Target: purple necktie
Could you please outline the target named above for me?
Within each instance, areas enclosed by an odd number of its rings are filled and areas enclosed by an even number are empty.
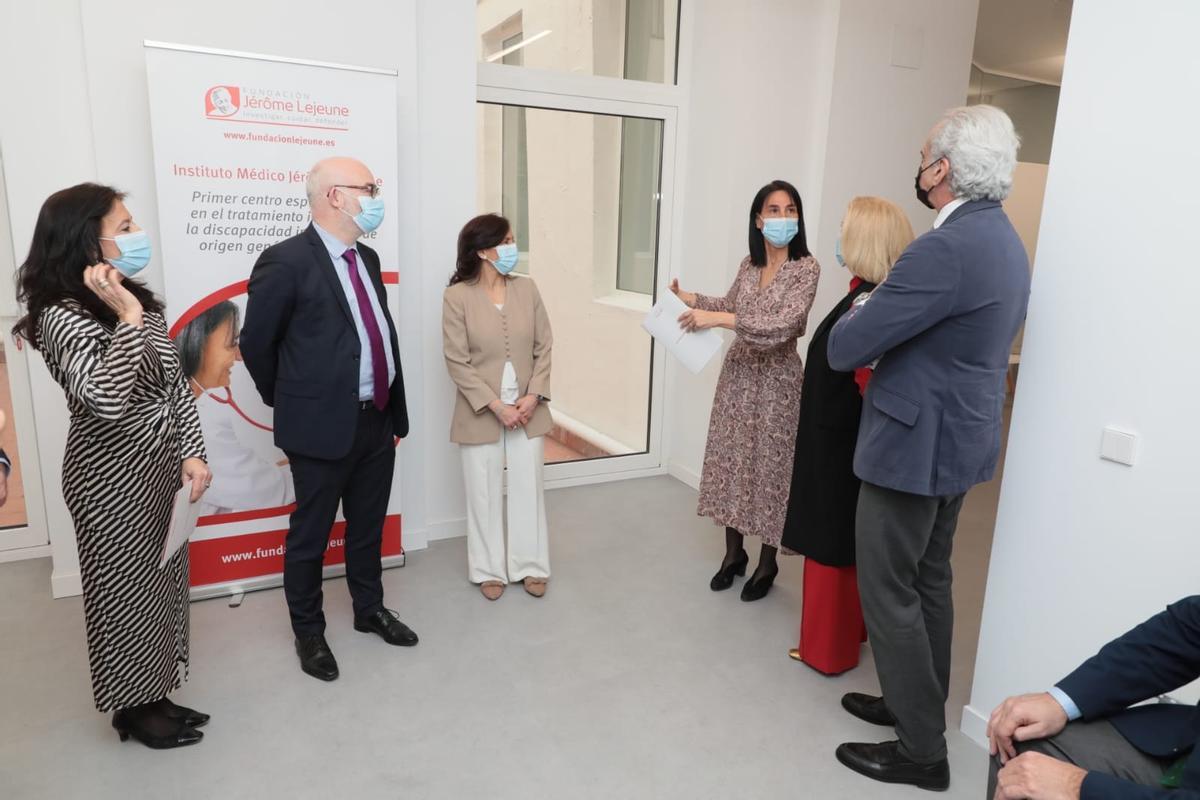
[[[363,325],[366,329],[370,347],[372,361],[374,405],[378,410],[383,411],[387,405],[389,394],[388,368],[382,336],[366,290],[359,274],[357,264],[357,252],[353,249],[348,249],[343,255],[349,266],[349,276],[358,304]]]

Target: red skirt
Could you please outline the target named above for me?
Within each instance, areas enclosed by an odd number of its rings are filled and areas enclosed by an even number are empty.
[[[803,578],[803,604],[799,646],[802,661],[818,671],[831,676],[854,668],[859,662],[861,643],[868,639],[858,593],[856,567],[834,567],[825,565],[806,557]]]

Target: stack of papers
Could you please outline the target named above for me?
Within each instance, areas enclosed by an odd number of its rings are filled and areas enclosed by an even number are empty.
[[[201,502],[191,502],[190,497],[192,482],[188,479],[176,493],[173,505],[173,510],[159,568],[163,568],[181,547],[185,545],[194,531],[200,514]]]
[[[649,333],[669,352],[694,374],[699,373],[722,347],[721,335],[713,328],[689,333],[682,329],[678,319],[688,308],[674,293],[668,290],[660,298],[643,321],[642,327]]]

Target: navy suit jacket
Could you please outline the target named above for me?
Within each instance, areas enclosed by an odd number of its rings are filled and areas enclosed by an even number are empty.
[[[327,248],[311,224],[306,230],[265,250],[256,261],[249,281],[246,314],[240,337],[241,356],[264,402],[274,408],[274,441],[283,451],[314,458],[335,459],[345,456],[352,448],[359,412],[359,364],[361,344],[350,308]],[[388,310],[378,254],[360,241],[357,247],[385,317],[388,342],[392,349],[397,372],[390,388],[388,410],[396,437],[406,437],[409,426],[396,330]]]
[[[1025,248],[998,201],[971,201],[956,209],[941,226],[920,236],[904,252],[887,277],[862,305],[854,307],[838,321],[829,337],[828,358],[831,368],[846,372],[879,360],[865,394],[854,463],[855,474],[864,482],[924,496],[953,496],[993,477],[999,453],[1006,375],[1011,346],[1026,313],[1031,278]]]
[[[1178,758],[1190,752],[1180,790],[1140,786],[1104,773],[1090,772],[1084,782],[1080,800],[1197,800],[1200,796],[1200,757],[1195,753],[1200,740],[1200,708],[1186,705],[1157,704],[1128,708],[1131,704],[1155,698],[1200,678],[1200,594],[1183,599],[1107,645],[1057,685],[1078,707],[1085,720],[1106,719],[1140,752],[1160,758]]]

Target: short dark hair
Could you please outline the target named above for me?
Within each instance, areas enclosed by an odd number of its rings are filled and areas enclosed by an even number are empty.
[[[54,193],[43,204],[39,212],[28,253],[17,273],[17,300],[26,306],[26,313],[13,327],[14,335],[27,341],[36,349],[40,349],[37,333],[39,318],[45,308],[73,299],[97,320],[115,325],[118,317],[102,300],[83,284],[84,269],[103,260],[99,237],[101,221],[125,195],[112,187],[93,183],[82,183]],[[162,313],[163,306],[150,289],[137,280],[126,278],[122,284],[140,303],[145,311]]]
[[[463,282],[473,282],[477,280],[482,266],[478,252],[496,247],[501,244],[511,230],[511,225],[505,217],[491,212],[474,217],[464,225],[458,237],[457,246],[456,268],[449,282],[450,286]]]
[[[180,330],[174,340],[179,355],[182,372],[186,377],[193,378],[200,370],[205,347],[210,336],[226,322],[232,322],[234,340],[237,340],[240,317],[239,308],[232,301],[222,301],[203,312]]]
[[[760,214],[767,198],[776,191],[784,191],[790,196],[797,210],[799,227],[798,232],[788,245],[788,256],[790,261],[811,255],[807,245],[805,225],[801,198],[796,188],[789,182],[776,179],[761,188],[755,196],[750,209],[749,220],[749,248],[751,261],[754,266],[762,267],[766,265],[766,247],[763,234],[756,224],[756,217]]]

